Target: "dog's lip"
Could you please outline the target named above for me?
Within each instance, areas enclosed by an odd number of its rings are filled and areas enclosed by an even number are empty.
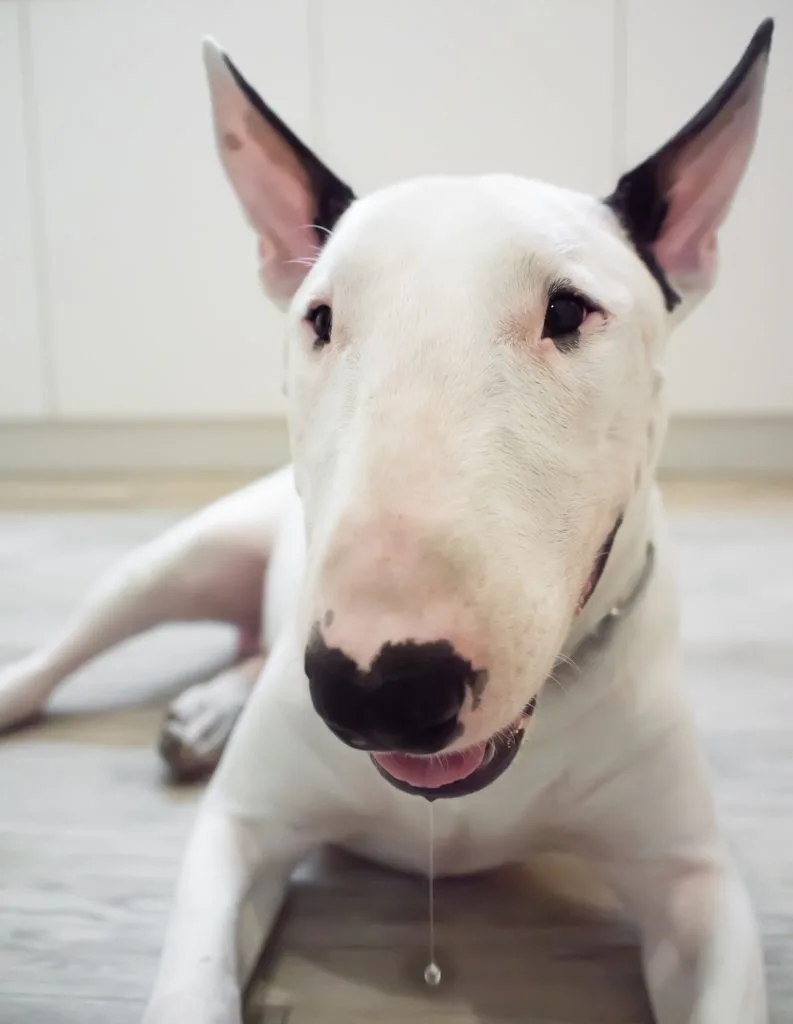
[[[480,768],[488,755],[490,741],[485,741],[460,751],[455,751],[434,756],[420,756],[396,753],[372,754],[373,758],[381,769],[396,780],[407,784],[413,787],[435,789],[447,784],[461,781]]]
[[[532,699],[517,719],[486,741],[460,751],[428,756],[381,753],[369,755],[379,773],[397,789],[432,800],[469,795],[488,786],[504,773],[514,759],[522,743],[526,721],[534,712],[536,700]]]

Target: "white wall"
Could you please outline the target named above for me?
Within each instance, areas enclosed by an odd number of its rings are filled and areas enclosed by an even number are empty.
[[[788,339],[786,293],[793,275],[793,147],[789,99],[793,82],[793,7],[785,0],[346,0],[0,0],[0,201],[0,421],[67,424],[252,422],[281,415],[279,317],[259,294],[255,278],[254,245],[215,160],[198,44],[205,31],[215,35],[276,110],[360,192],[421,171],[508,170],[604,193],[624,167],[646,155],[687,119],[730,70],[761,18],[771,12],[778,20],[768,99],[757,158],[724,237],[723,271],[716,295],[681,331],[672,353],[671,386],[676,412],[691,417],[793,416],[793,348]]]
[[[277,313],[261,299],[255,275],[254,245],[224,181],[213,150],[199,41],[208,28],[231,41],[244,64],[261,70],[261,84],[298,132],[311,135],[309,48],[305,4],[297,0],[166,0],[35,0],[29,4],[30,52],[44,237],[48,342],[54,379],[53,412],[64,419],[127,419],[240,418],[280,412]]]
[[[34,248],[34,213],[30,143],[29,76],[23,68],[24,25],[20,3],[0,3],[0,205],[0,418],[37,419],[45,413],[47,394],[47,368],[42,357],[42,337],[37,299]]]

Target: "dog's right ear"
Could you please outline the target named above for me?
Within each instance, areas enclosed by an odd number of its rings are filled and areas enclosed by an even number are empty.
[[[355,198],[351,189],[334,175],[261,99],[218,46],[210,39],[205,39],[203,49],[212,105],[216,142],[223,166],[248,218],[258,235],[262,279],[269,296],[280,306],[287,304],[301,283],[336,222]]]
[[[738,64],[709,102],[661,149],[621,178],[614,193],[606,201],[618,216],[630,239],[659,283],[669,311],[686,299],[688,307],[709,289],[715,277],[717,233],[727,215],[751,157],[757,134],[774,24],[769,18],[759,26]]]

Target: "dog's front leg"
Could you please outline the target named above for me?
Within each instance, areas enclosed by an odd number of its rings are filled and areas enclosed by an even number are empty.
[[[144,1024],[239,1024],[243,990],[282,902],[284,891],[294,864],[308,850],[308,842],[276,821],[247,819],[225,812],[213,804],[206,804],[200,811],[182,865],[155,989],[144,1017]]]
[[[206,792],[183,861],[157,980],[144,1020],[146,1024],[240,1024],[242,993],[280,907],[293,868],[308,852],[328,842],[341,841],[355,825],[366,804],[366,772],[361,783],[361,754],[340,744],[313,711],[297,646],[287,631],[275,644]]]
[[[725,855],[687,864],[675,859],[658,863],[629,863],[623,859],[612,863],[606,873],[640,930],[645,978],[657,1024],[767,1024],[767,1015],[763,964],[757,927],[748,896],[739,874]]]
[[[621,764],[613,765],[602,783],[590,790],[578,821],[588,818],[592,829],[587,857],[591,855],[639,928],[646,983],[657,1024],[767,1024],[764,968],[758,928],[745,886],[719,833],[708,778],[698,743],[683,712],[676,720],[656,724],[650,737],[638,740]],[[633,722],[635,736],[642,724]]]

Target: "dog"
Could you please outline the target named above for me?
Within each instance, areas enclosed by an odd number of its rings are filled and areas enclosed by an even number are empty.
[[[298,861],[321,844],[336,844],[401,870],[425,871],[427,799],[435,801],[436,869],[441,876],[476,872],[561,847],[588,859],[637,924],[647,989],[657,1024],[765,1024],[767,1015],[761,943],[747,892],[719,831],[706,767],[678,675],[678,603],[670,550],[654,476],[667,417],[662,359],[670,331],[712,287],[716,271],[716,239],[753,151],[774,27],[764,21],[726,82],[684,128],[601,199],[510,176],[421,178],[358,199],[266,105],[216,43],[204,47],[219,158],[258,238],[263,289],[286,313],[285,377],[293,464],[206,509],[129,559],[104,582],[58,638],[0,675],[0,724],[10,727],[40,712],[55,684],[98,652],[161,621],[214,618],[236,624],[241,636],[239,663],[174,706],[162,740],[165,754],[184,768],[210,767],[231,734],[206,793],[184,856],[158,976],[144,1023],[240,1024],[241,996]]]

